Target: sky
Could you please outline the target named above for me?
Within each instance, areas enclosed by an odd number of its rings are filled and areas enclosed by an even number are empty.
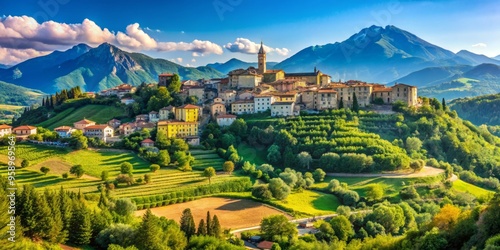
[[[224,62],[232,58],[253,62],[257,61],[256,54],[262,40],[265,45],[268,61],[281,61],[309,46],[341,42],[362,29],[374,25],[381,26],[392,25],[410,32],[429,42],[454,52],[464,49],[492,57],[500,55],[500,3],[496,0],[479,0],[475,1],[455,0],[420,1],[413,0],[381,1],[291,0],[287,1],[231,0],[133,1],[129,0],[113,1],[91,0],[27,0],[23,1],[0,1],[0,64],[13,65],[30,58],[47,54],[55,50],[65,50],[82,42],[94,47],[107,41],[126,51],[140,52],[155,58],[161,58],[173,61],[184,66],[200,66],[216,62]]]

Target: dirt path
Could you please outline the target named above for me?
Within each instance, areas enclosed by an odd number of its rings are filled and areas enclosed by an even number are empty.
[[[445,170],[426,166],[419,172],[403,173],[363,173],[359,174],[345,173],[327,173],[327,176],[348,177],[373,177],[396,178],[411,178],[426,177],[439,175],[440,174],[445,172],[443,171]]]

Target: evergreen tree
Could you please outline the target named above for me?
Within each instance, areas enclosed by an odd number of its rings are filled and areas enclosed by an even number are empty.
[[[112,216],[110,212],[109,212],[107,208],[103,208],[100,213],[94,210],[92,213],[91,220],[92,236],[93,241],[101,231],[109,227],[112,221]]]
[[[442,98],[442,108],[445,112],[447,109],[445,98]]]
[[[41,224],[45,224],[43,220],[47,220],[47,224],[45,226],[41,226],[41,230],[46,230],[46,235],[45,239],[50,242],[55,243],[60,243],[64,242],[64,241],[67,236],[63,233],[63,223],[61,213],[59,209],[60,205],[59,197],[56,192],[51,192],[46,189],[44,193],[44,196],[47,202],[47,211],[43,212],[46,214],[49,213],[49,219],[42,218]]]
[[[44,108],[45,104],[45,97],[43,97],[42,100],[42,105]]]
[[[62,227],[61,236],[65,238],[63,238],[63,243],[67,240],[69,233],[70,225],[72,214],[72,203],[71,199],[61,186],[59,193],[59,200],[60,204],[59,209],[60,207],[60,212],[63,224],[62,223]]]
[[[207,211],[206,228],[207,226],[206,235],[212,235],[212,224],[211,220],[210,213],[211,212]]]
[[[21,219],[21,224],[24,229],[24,235],[31,238],[35,235],[35,228],[37,223],[35,215],[36,211],[37,213],[37,209],[35,206],[35,199],[36,193],[33,186],[29,185],[24,185],[22,192],[19,197],[19,202],[16,203],[16,211]]]
[[[359,104],[355,93],[353,93],[353,105],[352,110],[357,113],[358,111],[359,113]]]
[[[160,220],[155,216],[151,212],[149,208],[144,215],[142,221],[137,230],[136,235],[136,245],[138,249],[151,250],[158,250],[165,249],[165,245],[163,241],[163,233],[162,228],[160,224]]]
[[[207,228],[203,219],[201,219],[199,223],[198,229],[197,231],[197,235],[207,235]]]
[[[212,223],[211,230],[212,228],[212,236],[215,236],[216,238],[220,238],[222,234],[222,231],[221,226],[219,222],[218,218],[215,214],[211,223]]]
[[[53,108],[55,107],[56,103],[56,97],[53,95],[51,95],[50,98],[50,107]]]
[[[90,214],[87,208],[81,203],[76,203],[73,209],[73,213],[71,218],[69,234],[69,240],[73,243],[78,245],[82,245],[89,244],[92,234],[92,228]]]
[[[196,229],[194,221],[190,208],[188,208],[183,211],[180,222],[180,229],[184,232],[188,239],[193,235],[196,233]]]
[[[102,189],[101,192],[98,205],[100,208],[104,208],[107,207],[108,201],[106,196],[105,193],[104,189]]]

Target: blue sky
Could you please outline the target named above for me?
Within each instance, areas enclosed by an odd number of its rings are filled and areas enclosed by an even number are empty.
[[[182,65],[198,66],[214,62],[224,62],[234,57],[247,61],[256,61],[255,47],[262,39],[268,48],[268,61],[281,61],[308,46],[342,41],[363,28],[373,25],[383,26],[394,25],[415,34],[425,40],[454,52],[464,49],[489,56],[496,56],[500,54],[500,5],[496,0],[471,1],[452,0],[430,1],[322,1],[318,0],[298,1],[224,0],[148,1],[127,1],[27,0],[21,4],[17,1],[1,1],[0,6],[0,16],[5,29],[9,24],[12,30],[0,29],[0,63],[12,64],[31,57],[46,54],[55,49],[62,50],[82,41],[96,47],[101,41],[109,41],[128,51],[138,51],[154,57],[173,60]]]

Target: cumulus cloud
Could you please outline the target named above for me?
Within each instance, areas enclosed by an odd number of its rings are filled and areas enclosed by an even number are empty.
[[[487,47],[487,44],[483,43],[479,43],[472,45],[472,47],[477,48],[483,48]]]
[[[32,49],[16,49],[4,48],[0,48],[0,60],[3,64],[12,65],[17,63],[31,58],[45,55],[51,52],[43,52]]]
[[[78,43],[86,43],[90,45],[97,45],[106,42],[134,51],[146,51],[150,50],[163,51],[190,51],[195,53],[214,54],[222,54],[223,50],[221,46],[210,41],[196,40],[189,42],[175,42],[157,41],[143,30],[154,31],[149,28],[142,29],[138,23],[134,23],[127,26],[124,32],[120,31],[114,32],[106,28],[102,28],[90,19],[84,19],[81,23],[71,24],[47,21],[40,24],[34,18],[27,16],[4,16],[0,18],[0,47],[14,50],[25,50],[29,49],[37,51],[40,53],[46,53],[58,49],[65,49]],[[18,54],[22,53],[29,54],[35,53],[19,51]],[[159,30],[153,30],[159,32]]]
[[[248,54],[257,54],[260,48],[260,43],[256,43],[246,38],[237,38],[234,43],[228,43],[223,47],[232,52],[238,52]],[[285,56],[289,54],[290,50],[286,48],[272,48],[264,44],[264,48],[267,54],[268,53],[276,53],[280,55]]]
[[[181,57],[177,58],[176,57],[176,61],[180,63],[184,62],[183,61],[183,58],[179,58]]]
[[[195,61],[196,63],[196,58],[195,60],[194,58],[190,61],[194,63]]]
[[[201,55],[199,53],[195,52],[193,52],[192,55],[194,57],[198,57]]]

